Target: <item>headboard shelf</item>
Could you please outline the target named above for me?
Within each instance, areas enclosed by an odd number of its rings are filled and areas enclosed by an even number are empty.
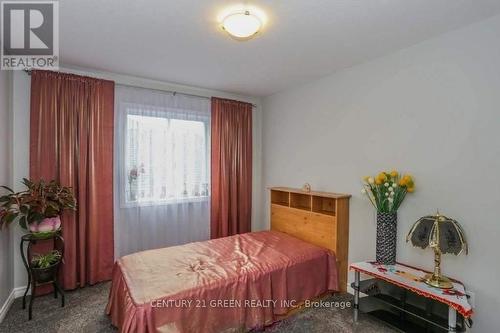
[[[311,200],[311,196],[306,194],[301,193],[297,193],[291,192],[290,195],[290,207],[304,210],[309,211],[311,211],[311,204],[312,206]]]
[[[335,198],[325,197],[315,195],[313,196],[312,197],[312,211],[315,212],[327,215],[335,216],[336,203],[336,199]]]
[[[287,187],[271,187],[270,191],[271,203],[271,229],[286,233],[315,245],[326,248],[334,252],[337,258],[339,277],[339,291],[346,291],[347,283],[349,226],[349,203],[350,195],[337,193],[313,191],[309,192]]]
[[[290,193],[286,191],[274,190],[272,191],[271,192],[271,202],[272,204],[276,204],[289,207],[290,197]]]

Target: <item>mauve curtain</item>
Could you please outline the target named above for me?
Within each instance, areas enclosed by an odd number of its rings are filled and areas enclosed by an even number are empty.
[[[213,97],[211,101],[211,238],[219,238],[250,231],[251,227],[252,174],[252,104]]]
[[[30,163],[30,175],[31,179],[58,180],[62,185],[73,187],[77,201],[77,212],[65,212],[62,217],[63,236],[65,241],[65,256],[62,271],[62,281],[65,289],[72,289],[110,279],[114,260],[113,248],[113,134],[114,112],[114,82],[68,74],[45,71],[33,71],[31,76]]]

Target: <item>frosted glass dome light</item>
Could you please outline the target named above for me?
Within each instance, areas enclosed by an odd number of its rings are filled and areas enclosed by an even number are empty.
[[[258,33],[262,26],[262,22],[260,18],[250,12],[251,11],[245,10],[247,11],[236,12],[228,15],[223,19],[222,26],[225,31],[226,31],[232,36],[238,39],[247,39]]]

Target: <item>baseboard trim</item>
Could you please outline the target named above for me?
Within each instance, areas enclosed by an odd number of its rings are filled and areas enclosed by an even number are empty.
[[[23,296],[26,289],[26,285],[21,287],[13,288],[11,292],[6,300],[2,306],[0,310],[0,323],[2,323],[6,315],[13,303],[16,298],[21,297]],[[28,294],[31,294],[30,290],[29,292],[28,290]]]
[[[14,298],[17,298],[23,296],[27,286],[22,286],[20,287],[14,288],[13,291],[15,295],[14,294]],[[31,295],[31,290],[28,290],[28,291],[27,295]]]
[[[15,293],[14,289],[13,289],[5,301],[3,305],[0,310],[0,323],[3,322],[3,321],[15,298]]]

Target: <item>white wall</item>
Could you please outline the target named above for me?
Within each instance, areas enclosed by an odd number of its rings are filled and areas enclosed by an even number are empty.
[[[430,250],[416,249],[403,241],[412,223],[421,216],[434,213],[437,209],[462,223],[470,245],[470,255],[457,257],[445,255],[442,266],[444,273],[461,280],[476,294],[475,332],[496,332],[499,326],[500,266],[498,258],[500,230],[500,65],[500,15],[493,18],[438,37],[374,61],[338,72],[315,82],[270,96],[263,101],[263,182],[265,186],[281,185],[300,186],[305,182],[311,183],[313,189],[352,193],[351,206],[349,260],[353,262],[375,258],[375,212],[368,200],[360,195],[361,177],[394,168],[413,173],[416,181],[416,193],[408,195],[399,212],[397,260],[428,269],[432,268],[433,258]],[[268,224],[268,201],[263,205]],[[267,190],[263,197],[268,200]]]
[[[235,99],[252,103],[255,105],[253,116],[253,189],[252,228],[257,228],[262,224],[261,215],[261,186],[262,182],[261,175],[261,102],[259,98],[242,96],[223,92],[188,86],[124,75],[66,66],[61,71],[112,80],[119,84],[125,84],[163,90],[175,91],[182,93],[195,94],[208,97],[213,96]],[[29,76],[25,72],[15,71],[13,78],[13,151],[12,167],[13,173],[12,178],[15,183],[15,189],[22,187],[19,182],[24,177],[29,177],[29,130],[30,84]],[[16,240],[11,244],[14,252],[14,287],[21,287],[27,285],[26,274],[18,249],[17,241],[21,234],[20,230],[13,228],[12,239]]]
[[[9,144],[10,128],[10,100],[11,78],[11,73],[6,71],[0,70],[0,185],[5,185],[10,186],[10,166],[8,162],[10,159],[10,148]],[[10,233],[8,229],[2,229],[0,232],[0,308],[1,308],[7,300],[13,287],[12,280],[12,266],[11,243]],[[4,195],[5,191],[0,189],[0,195]],[[0,309],[0,318],[4,314]]]

